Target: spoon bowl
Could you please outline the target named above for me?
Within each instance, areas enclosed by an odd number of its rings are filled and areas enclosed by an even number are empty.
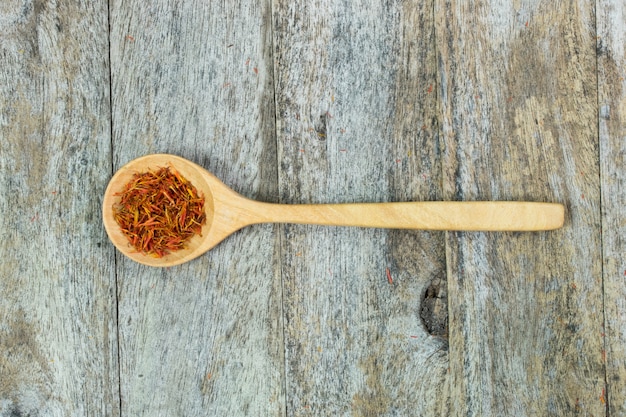
[[[380,203],[320,204],[289,205],[260,202],[248,199],[233,191],[212,174],[193,162],[177,156],[166,154],[152,154],[131,161],[113,175],[106,189],[103,200],[103,223],[110,239],[120,252],[139,263],[157,267],[167,267],[190,261],[216,246],[229,235],[246,226],[261,223],[287,223],[409,229],[473,231],[537,231],[557,229],[564,225],[564,206],[556,203],[496,201],[463,202],[451,201]],[[115,220],[113,206],[121,200],[116,194],[122,191],[135,174],[157,169],[163,167],[170,167],[176,170],[192,184],[205,199],[206,222],[201,229],[201,235],[195,235],[187,243],[186,247],[159,258],[138,252],[130,243]]]
[[[216,245],[219,241],[210,244],[209,238],[216,233],[208,234],[212,229],[213,215],[215,211],[212,189],[221,190],[226,193],[229,189],[214,176],[196,164],[181,157],[165,154],[154,154],[141,157],[131,161],[118,170],[111,179],[104,194],[103,203],[103,222],[108,235],[113,244],[125,255],[140,263],[151,266],[170,266],[182,263],[195,258]],[[205,198],[206,223],[202,226],[201,235],[194,235],[188,242],[185,248],[177,251],[171,252],[167,255],[159,258],[144,254],[136,250],[130,243],[115,220],[113,206],[120,201],[121,197],[115,194],[123,190],[125,185],[132,180],[135,174],[157,169],[161,167],[172,167],[195,186],[201,196]]]

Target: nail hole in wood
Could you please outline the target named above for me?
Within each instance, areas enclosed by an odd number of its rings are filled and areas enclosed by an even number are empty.
[[[314,128],[316,132],[318,140],[326,140],[327,132],[327,123],[328,113],[323,113],[325,114],[320,115],[317,121],[314,122]]]

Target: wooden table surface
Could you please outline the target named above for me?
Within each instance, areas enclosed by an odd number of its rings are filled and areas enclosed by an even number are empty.
[[[427,0],[399,1],[261,0],[224,1],[118,0],[100,1],[2,0],[0,14],[0,416],[512,416],[626,416],[626,6],[622,0],[571,1]],[[102,194],[114,171],[135,157],[159,152],[181,155],[207,168],[240,193],[262,201],[296,203],[437,200],[523,200],[565,203],[566,227],[554,232],[524,233],[431,232],[264,224],[243,229],[203,256],[184,265],[163,269],[146,267],[124,257],[110,244],[101,222]]]

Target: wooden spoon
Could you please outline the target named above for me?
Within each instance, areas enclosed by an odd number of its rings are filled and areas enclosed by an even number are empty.
[[[110,239],[123,254],[138,262],[146,265],[164,267],[180,264],[193,259],[214,247],[229,235],[246,226],[261,223],[288,223],[386,228],[468,231],[535,231],[556,229],[562,227],[564,220],[564,205],[553,203],[488,201],[480,202],[416,202],[289,205],[260,202],[245,198],[229,188],[213,175],[198,165],[180,157],[166,154],[154,154],[135,159],[120,169],[112,178],[106,190],[103,201],[103,222]],[[135,173],[166,167],[171,166],[192,183],[204,197],[207,220],[200,236],[194,236],[188,243],[187,248],[174,252],[161,258],[157,258],[139,253],[132,247],[114,219],[113,204],[120,199],[114,194],[121,191]]]

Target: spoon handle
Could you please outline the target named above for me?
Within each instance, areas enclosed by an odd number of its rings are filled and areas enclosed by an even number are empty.
[[[363,203],[339,204],[289,205],[260,203],[256,213],[265,213],[250,223],[288,223],[385,228],[463,231],[535,231],[556,229],[562,227],[564,222],[564,206],[556,203],[492,201],[476,202],[436,202]]]

